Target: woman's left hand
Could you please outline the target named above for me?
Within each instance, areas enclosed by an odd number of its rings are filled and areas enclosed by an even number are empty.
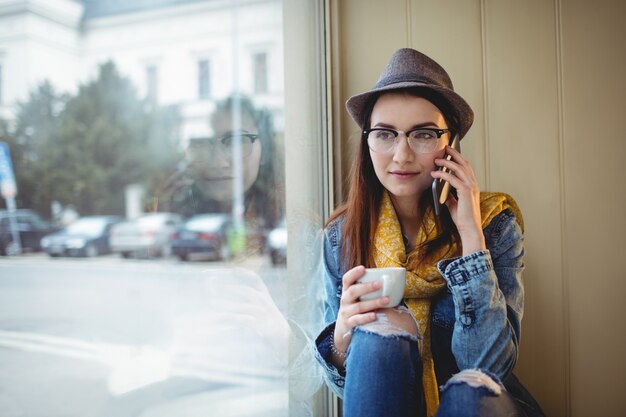
[[[461,153],[447,145],[446,153],[452,157],[450,161],[443,158],[435,159],[435,165],[447,167],[450,171],[446,172],[438,170],[431,172],[432,178],[440,178],[449,182],[456,190],[457,198],[449,194],[446,204],[461,238],[464,256],[477,251],[484,250],[486,247],[481,225],[480,200],[480,191],[476,177],[470,163],[462,157]]]

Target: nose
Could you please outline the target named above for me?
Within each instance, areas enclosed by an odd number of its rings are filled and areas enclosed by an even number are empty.
[[[414,153],[409,144],[409,140],[407,136],[404,132],[400,132],[395,142],[394,156],[393,159],[394,161],[399,163],[408,162],[412,161],[414,157]]]

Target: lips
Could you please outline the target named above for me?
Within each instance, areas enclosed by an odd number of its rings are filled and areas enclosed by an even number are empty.
[[[419,175],[419,172],[412,171],[396,170],[395,171],[391,171],[390,174],[397,178],[402,179],[409,179]]]

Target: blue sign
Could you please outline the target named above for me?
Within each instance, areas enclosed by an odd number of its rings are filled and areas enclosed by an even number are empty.
[[[0,192],[4,198],[14,198],[17,193],[17,188],[8,146],[5,142],[0,142]]]

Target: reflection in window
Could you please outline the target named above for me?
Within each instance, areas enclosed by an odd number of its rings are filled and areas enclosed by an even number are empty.
[[[275,129],[272,115],[264,106],[255,105],[251,98],[241,95],[234,95],[216,103],[216,107],[210,118],[210,125],[214,135],[210,137],[191,138],[186,152],[184,173],[176,174],[185,178],[186,182],[181,182],[160,199],[164,205],[163,209],[178,212],[187,217],[203,213],[224,213],[231,216],[233,224],[230,234],[232,255],[256,256],[266,252],[266,235],[279,224],[284,212],[284,180],[281,174],[284,164],[284,156],[278,151],[281,147],[280,138]]]
[[[268,93],[268,83],[267,60],[267,53],[262,52],[253,54],[253,65],[254,87],[254,92],[258,94]]]
[[[198,60],[198,99],[208,99],[211,93],[210,88],[210,61],[206,59]]]

